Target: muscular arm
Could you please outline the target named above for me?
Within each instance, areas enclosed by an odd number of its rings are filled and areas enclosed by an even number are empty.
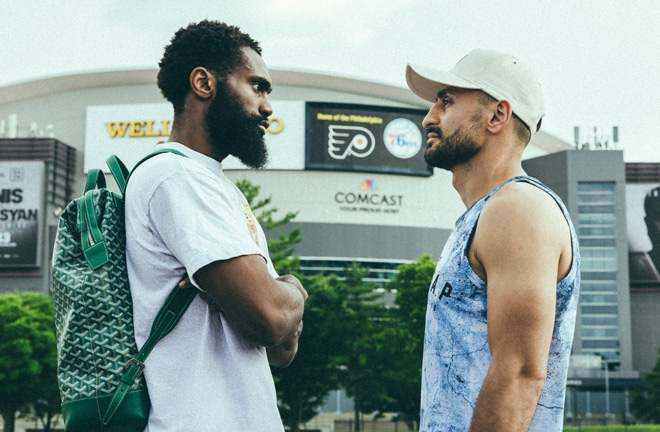
[[[268,272],[266,263],[261,255],[246,255],[227,260],[214,262],[202,268],[195,273],[195,279],[212,300],[219,305],[227,318],[241,335],[258,344],[268,347],[278,346],[295,337],[297,349],[297,334],[302,318],[307,294],[297,278],[289,275],[273,278]]]
[[[566,272],[566,241],[570,250],[570,237],[568,227],[555,202],[546,194],[528,185],[513,184],[493,196],[482,213],[471,248],[471,261],[475,262],[475,269],[483,272],[488,285],[488,341],[492,359],[476,403],[470,431],[526,431],[533,417],[546,378],[549,350],[555,318],[556,284],[561,273]]]

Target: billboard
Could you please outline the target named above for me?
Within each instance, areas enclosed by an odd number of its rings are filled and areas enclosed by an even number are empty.
[[[38,251],[39,230],[43,204],[44,162],[40,161],[0,161],[0,268],[25,267],[36,267],[40,265]]]
[[[84,172],[88,172],[90,168],[101,168],[107,171],[105,160],[111,155],[117,155],[130,169],[157,144],[168,140],[171,131],[173,111],[170,103],[154,104],[106,105],[87,107],[84,161]],[[273,114],[270,118],[270,124],[265,139],[269,152],[269,161],[265,169],[304,170],[304,101],[272,101]],[[247,169],[235,158],[231,156],[222,161],[225,169]]]
[[[629,257],[630,283],[638,285],[650,285],[660,287],[660,180],[656,183],[627,183],[626,188],[627,226]]]
[[[425,110],[349,104],[314,102],[306,102],[306,162],[304,166],[308,169],[369,172],[431,176],[434,170],[425,163],[423,156],[426,149],[422,121],[426,114]]]

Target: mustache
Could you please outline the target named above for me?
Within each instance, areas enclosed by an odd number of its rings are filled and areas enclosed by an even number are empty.
[[[437,127],[426,128],[427,135],[430,133],[436,133],[440,139],[441,137],[442,139],[443,135],[441,129]]]
[[[257,124],[264,126],[266,128],[268,128],[270,124],[270,120],[269,120],[267,115],[253,115],[255,116],[251,116],[251,121],[252,121]]]

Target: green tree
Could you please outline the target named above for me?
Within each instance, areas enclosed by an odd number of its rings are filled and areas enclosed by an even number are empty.
[[[373,284],[364,281],[368,274],[368,270],[355,261],[344,269],[345,278],[339,286],[343,302],[342,308],[343,312],[342,320],[344,327],[343,333],[349,343],[346,350],[341,357],[345,369],[342,379],[345,388],[348,395],[353,397],[356,432],[361,431],[360,418],[360,413],[374,406],[384,397],[381,377],[382,373],[381,365],[377,362],[378,343],[374,336],[379,333],[378,328],[382,325],[385,314],[385,306],[382,301],[382,294],[376,292]]]
[[[631,407],[636,417],[644,421],[656,423],[660,423],[660,349],[659,352],[659,357],[652,371],[645,375],[643,382],[643,388],[639,390],[634,391],[631,396]]]
[[[299,277],[309,294],[305,309],[304,320],[304,327],[299,343],[299,349],[295,359],[289,367],[282,369],[273,369],[278,395],[278,404],[284,424],[290,427],[292,431],[298,431],[300,424],[312,418],[330,390],[337,389],[338,382],[337,354],[344,350],[345,339],[339,328],[342,298],[339,292],[337,278],[320,275],[305,278],[299,274],[300,260],[295,254],[295,247],[302,239],[301,228],[294,228],[287,235],[281,234],[275,238],[271,238],[268,243],[270,257],[276,270],[281,274],[291,273]],[[295,218],[296,213],[288,212],[283,217],[278,217],[277,208],[272,206],[272,198],[259,199],[260,187],[252,184],[247,179],[236,182],[237,187],[243,192],[255,215],[266,232],[284,227]]]
[[[387,397],[382,402],[380,410],[398,413],[398,418],[405,422],[409,429],[417,430],[419,425],[420,407],[421,373],[428,289],[435,270],[435,264],[429,255],[423,255],[413,263],[399,265],[397,274],[387,287],[389,289],[397,289],[395,307],[389,310],[389,325],[383,327],[381,332],[376,338],[382,342],[378,344],[378,363],[383,365],[384,372],[382,378]]]
[[[293,212],[288,212],[282,217],[276,218],[278,209],[272,206],[272,197],[268,197],[264,199],[258,198],[261,186],[253,185],[247,178],[236,182],[236,185],[244,195],[253,212],[261,225],[266,232],[275,230],[288,224],[296,217],[297,213]],[[269,254],[275,268],[280,274],[292,274],[298,271],[300,264],[299,259],[295,254],[295,245],[302,241],[302,230],[298,227],[291,230],[287,235],[281,234],[276,238],[271,238],[268,242]]]
[[[0,295],[0,412],[4,418],[4,432],[14,432],[15,412],[39,400],[50,399],[53,395],[53,389],[58,387],[55,374],[56,362],[56,347],[51,298],[39,294],[25,293],[21,295],[13,294]]]
[[[341,313],[343,300],[337,288],[338,280],[333,276],[316,275],[311,277],[301,277],[301,281],[308,291],[309,297],[306,304],[304,319],[304,328],[299,341],[298,353],[290,366],[283,369],[273,369],[278,391],[279,405],[284,424],[290,427],[293,432],[299,432],[299,425],[314,417],[327,394],[339,386],[339,356],[345,349],[346,339],[342,331],[343,326]]]
[[[37,312],[35,318],[44,337],[34,342],[34,352],[41,361],[41,370],[34,389],[34,396],[30,404],[30,417],[38,419],[42,424],[44,432],[50,432],[57,418],[61,412],[61,402],[57,377],[57,352],[53,301],[51,297],[34,293],[24,293],[22,296],[24,305]]]

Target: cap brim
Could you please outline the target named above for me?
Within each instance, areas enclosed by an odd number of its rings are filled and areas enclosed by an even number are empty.
[[[468,81],[457,76],[450,72],[436,70],[422,66],[408,64],[406,70],[406,78],[407,84],[411,91],[421,98],[430,102],[435,102],[439,91],[442,86],[446,86],[470,89],[478,89],[479,87]]]

